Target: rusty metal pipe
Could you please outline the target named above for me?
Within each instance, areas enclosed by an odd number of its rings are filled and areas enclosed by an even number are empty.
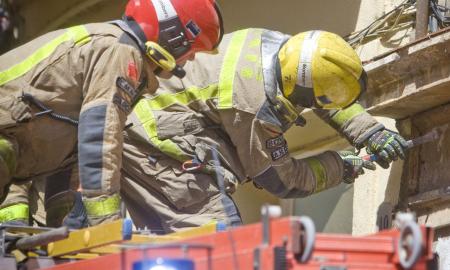
[[[416,19],[415,40],[417,40],[427,35],[428,33],[429,12],[429,0],[417,0],[416,5]]]

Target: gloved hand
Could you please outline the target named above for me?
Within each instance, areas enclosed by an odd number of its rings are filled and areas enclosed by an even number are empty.
[[[399,158],[404,159],[404,150],[408,148],[407,141],[401,136],[399,134],[385,129],[377,132],[368,138],[366,145],[367,146],[366,150],[368,154],[374,154],[376,157],[376,161],[381,167],[385,168],[389,168],[389,164],[393,161]]]
[[[376,168],[375,164],[370,161],[363,160],[361,157],[357,156],[354,152],[350,151],[339,151],[338,153],[342,159],[344,163],[344,171],[343,180],[344,182],[349,184],[353,183],[358,176],[364,173],[363,167],[364,168],[371,170],[375,170]]]

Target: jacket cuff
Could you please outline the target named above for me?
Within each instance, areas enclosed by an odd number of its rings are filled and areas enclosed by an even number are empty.
[[[364,142],[372,135],[376,132],[385,128],[383,124],[379,123],[375,118],[365,111],[365,110],[360,104],[356,103],[349,107],[341,111],[337,111],[331,118],[333,126],[337,127],[338,131],[346,137],[351,144],[357,148],[361,148],[364,146]]]

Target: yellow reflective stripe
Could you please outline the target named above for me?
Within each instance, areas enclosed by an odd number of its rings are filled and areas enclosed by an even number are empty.
[[[170,106],[177,103],[179,104],[186,105],[195,101],[199,100],[204,101],[218,97],[218,91],[217,84],[213,84],[205,88],[190,87],[183,91],[175,93],[163,93],[159,95],[149,99],[143,99],[139,102],[147,102],[153,110],[161,110]]]
[[[219,109],[230,108],[232,107],[232,99],[235,74],[236,69],[241,52],[248,33],[248,29],[244,30],[241,30],[234,33],[228,46],[228,48],[225,54],[222,67],[219,78],[219,96],[218,107]]]
[[[1,136],[0,137],[0,162],[4,162],[9,171],[9,175],[13,174],[16,168],[16,153],[14,148],[12,144],[6,139]]]
[[[314,192],[315,193],[322,191],[322,190],[326,189],[327,183],[326,181],[327,177],[325,168],[319,160],[315,158],[311,157],[310,158],[306,158],[305,160],[313,171],[314,176],[316,181],[316,186]]]
[[[178,145],[169,139],[168,139],[161,141],[158,147],[162,152],[175,159],[181,162],[184,162],[188,160],[193,159],[192,158],[184,154],[180,149]]]
[[[84,44],[90,41],[91,39],[88,31],[87,30],[85,26],[81,25],[80,26],[76,26],[68,28],[67,30],[67,34],[71,36],[75,44],[80,45]]]
[[[42,61],[50,56],[56,49],[59,45],[65,42],[72,40],[76,44],[84,44],[90,40],[89,34],[87,30],[84,26],[77,26],[66,29],[68,30],[65,33],[57,37],[39,49],[31,55],[21,62],[15,65],[4,71],[0,72],[0,86],[5,84],[25,74]]]
[[[353,105],[349,106],[350,107],[338,111],[331,119],[338,127],[342,127],[346,122],[350,120],[356,116],[361,114],[365,112],[365,109],[358,103],[354,103]]]
[[[21,220],[28,221],[29,215],[29,208],[27,204],[19,203],[18,204],[14,204],[1,209],[0,210],[0,223],[17,220]]]
[[[170,140],[159,140],[157,133],[156,121],[151,107],[149,101],[147,103],[145,99],[141,99],[134,108],[134,112],[135,112],[149,139],[151,143],[161,151],[171,157],[181,162],[191,159],[189,157],[185,156],[177,145]]]
[[[213,84],[205,88],[200,88],[192,87],[180,92],[174,93],[163,93],[149,99],[141,99],[135,107],[134,110],[146,133],[150,142],[162,152],[175,159],[181,162],[191,159],[191,157],[185,155],[180,149],[177,144],[173,143],[170,139],[163,140],[159,140],[157,133],[157,124],[152,110],[161,110],[175,104],[187,105],[192,102],[199,100],[205,101],[213,98],[217,98],[218,94],[217,84]]]
[[[121,200],[119,194],[115,194],[104,199],[96,200],[84,199],[83,202],[84,205],[88,216],[98,217],[110,215],[116,213],[121,210],[120,209],[120,204]]]

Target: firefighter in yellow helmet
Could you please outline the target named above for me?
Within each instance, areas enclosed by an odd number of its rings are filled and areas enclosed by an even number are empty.
[[[359,57],[343,39],[334,34],[322,31],[312,31],[290,36],[274,31],[259,29],[245,29],[225,35],[217,55],[198,54],[195,60],[185,66],[188,71],[186,78],[160,81],[160,87],[155,94],[141,99],[129,117],[124,142],[122,195],[136,225],[166,232],[208,223],[212,220],[222,220],[234,226],[242,222],[230,195],[239,183],[250,181],[281,198],[303,197],[335,186],[343,181],[350,183],[366,168],[375,170],[374,163],[364,161],[353,153],[329,151],[303,159],[296,159],[289,156],[287,142],[282,135],[293,125],[306,125],[305,121],[300,114],[305,108],[310,108],[347,138],[350,143],[358,148],[366,146],[368,150],[377,155],[384,166],[398,157],[403,158],[404,139],[398,135],[388,131],[356,102],[359,95],[366,87],[366,77]]]
[[[367,76],[357,54],[342,38],[332,33],[320,31],[313,31],[299,34],[289,39],[281,48],[278,54],[277,70],[282,74],[278,77],[283,94],[291,103],[302,107],[323,109],[328,110],[325,117],[331,119],[331,124],[342,131],[346,125],[358,123],[358,118],[367,119],[367,114],[361,106],[356,102],[362,91],[366,90]],[[366,133],[353,127],[346,127],[360,133],[354,133],[352,142],[358,149],[365,145],[369,154],[373,153],[377,156],[376,160],[378,164],[384,168],[388,168],[391,161],[404,157],[403,149],[407,146],[406,141],[399,135],[380,127],[376,133]]]

